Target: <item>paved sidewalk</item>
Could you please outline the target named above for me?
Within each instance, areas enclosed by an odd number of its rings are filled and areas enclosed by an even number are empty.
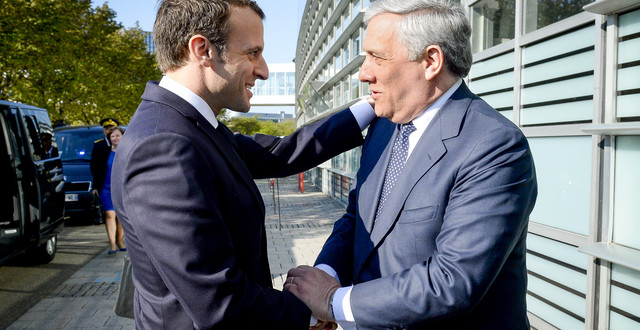
[[[274,287],[282,290],[284,277],[289,269],[301,264],[312,265],[324,242],[331,231],[333,222],[341,216],[345,208],[305,181],[304,194],[298,191],[298,176],[293,176],[278,180],[275,197],[268,180],[256,180],[266,206],[266,225],[269,257]],[[112,310],[117,299],[118,289],[123,263],[124,253],[118,253],[114,256],[107,256],[106,249],[23,315],[6,329],[135,329],[134,320],[116,316]],[[280,207],[278,208],[278,190]]]

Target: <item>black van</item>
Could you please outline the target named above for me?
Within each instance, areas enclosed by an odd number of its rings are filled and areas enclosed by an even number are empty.
[[[54,133],[51,121],[45,109],[13,102],[0,101],[0,252],[0,264],[22,252],[27,252],[26,256],[37,262],[46,263],[52,260],[55,255],[58,235],[64,228],[64,184],[61,159],[58,155]]]

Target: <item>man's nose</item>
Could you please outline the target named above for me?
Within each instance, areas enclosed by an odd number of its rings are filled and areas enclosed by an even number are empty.
[[[373,82],[374,78],[373,74],[371,74],[369,68],[368,61],[366,58],[365,60],[362,64],[359,71],[358,78],[361,82]]]
[[[261,56],[255,69],[255,75],[259,78],[257,79],[267,80],[269,76],[269,72],[268,67],[264,58],[264,57]]]

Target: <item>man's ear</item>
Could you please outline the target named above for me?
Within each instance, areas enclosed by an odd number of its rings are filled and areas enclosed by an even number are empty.
[[[217,52],[208,39],[201,35],[195,35],[190,38],[188,43],[189,53],[190,58],[198,63],[202,66],[206,67],[210,67],[213,59],[217,56]]]
[[[425,71],[425,78],[430,81],[437,77],[440,72],[444,71],[445,61],[444,54],[440,46],[434,45],[429,45],[425,50],[423,54],[424,59]]]

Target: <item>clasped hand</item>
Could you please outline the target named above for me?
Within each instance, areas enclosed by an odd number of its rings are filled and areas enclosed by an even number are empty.
[[[315,318],[322,320],[313,328],[322,329],[334,329],[337,327],[331,306],[331,300],[334,293],[340,286],[337,280],[320,269],[308,266],[299,266],[288,271],[284,286],[284,290],[290,292],[307,305]],[[328,321],[328,324],[321,321]],[[325,327],[328,325],[332,327]]]

